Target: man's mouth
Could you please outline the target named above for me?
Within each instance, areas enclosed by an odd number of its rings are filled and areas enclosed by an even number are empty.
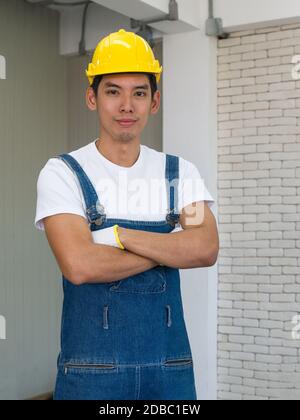
[[[118,122],[120,126],[125,127],[130,127],[136,123],[136,120],[130,119],[120,119],[122,120],[117,120],[117,122]]]

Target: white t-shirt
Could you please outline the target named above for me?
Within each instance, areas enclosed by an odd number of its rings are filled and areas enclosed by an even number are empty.
[[[168,213],[167,194],[165,176],[165,153],[157,151],[144,145],[140,145],[140,153],[136,162],[130,167],[124,167],[113,163],[102,155],[95,145],[97,139],[76,150],[68,153],[77,160],[91,181],[98,195],[100,203],[104,206],[107,218],[113,218],[146,221],[163,221]],[[40,172],[37,183],[37,201],[35,221],[35,227],[40,230],[44,230],[43,217],[61,213],[70,213],[80,215],[86,219],[86,207],[82,191],[77,177],[65,162],[57,158],[50,158]],[[178,207],[179,212],[190,203],[204,200],[208,202],[209,207],[213,206],[214,200],[206,188],[197,168],[194,164],[180,157],[179,162]],[[176,227],[180,229],[179,223]]]

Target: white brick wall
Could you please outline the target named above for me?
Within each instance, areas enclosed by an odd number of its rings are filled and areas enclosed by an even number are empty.
[[[300,314],[300,104],[300,82],[292,78],[292,57],[300,53],[300,29],[293,25],[233,33],[230,38],[218,41],[218,180],[220,251],[219,256],[218,337],[218,399],[300,399],[300,337],[293,338],[292,331],[297,324],[293,323],[293,317]]]

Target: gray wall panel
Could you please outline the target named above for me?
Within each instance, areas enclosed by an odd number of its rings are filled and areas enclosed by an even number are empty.
[[[7,327],[7,340],[0,340],[0,399],[23,399],[52,389],[54,384],[56,358],[58,349],[61,302],[61,288],[60,275],[44,234],[36,230],[33,226],[36,202],[36,182],[39,171],[51,156],[67,150],[67,124],[66,59],[59,56],[58,52],[59,38],[59,13],[40,6],[27,4],[21,0],[0,0],[0,54],[6,58],[7,66],[7,80],[0,80],[0,282],[0,315],[5,316]]]

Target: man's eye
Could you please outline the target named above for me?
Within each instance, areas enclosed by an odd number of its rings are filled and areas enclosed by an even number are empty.
[[[118,91],[114,89],[113,89],[106,91],[107,94],[111,94],[111,92],[114,96],[115,93],[118,93]]]
[[[146,96],[146,92],[142,91],[138,91],[135,93],[139,96]]]

